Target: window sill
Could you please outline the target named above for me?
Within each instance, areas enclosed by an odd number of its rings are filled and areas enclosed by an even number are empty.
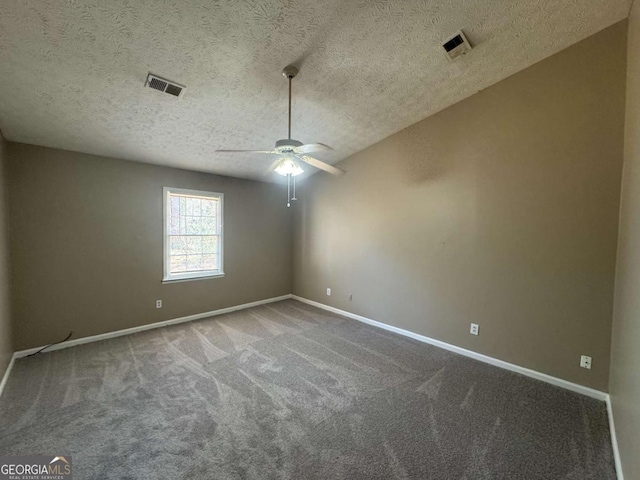
[[[173,278],[165,278],[162,280],[162,284],[182,282],[188,281],[201,280],[220,278],[225,276],[224,272],[219,273],[194,276],[189,276]]]

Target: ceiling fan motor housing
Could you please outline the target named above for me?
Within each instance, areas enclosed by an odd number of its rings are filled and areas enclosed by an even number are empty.
[[[283,153],[292,152],[294,148],[301,146],[302,142],[292,139],[283,139],[276,141],[275,148],[276,152]]]

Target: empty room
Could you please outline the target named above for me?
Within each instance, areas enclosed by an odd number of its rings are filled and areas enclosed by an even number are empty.
[[[157,0],[0,0],[0,479],[213,479],[640,480],[640,6],[631,0],[371,0]]]

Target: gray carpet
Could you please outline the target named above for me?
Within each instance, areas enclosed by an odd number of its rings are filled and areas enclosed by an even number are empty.
[[[576,479],[615,479],[606,411],[604,403],[290,300],[207,319],[57,351],[17,361],[0,403],[0,455],[71,454],[77,479]]]

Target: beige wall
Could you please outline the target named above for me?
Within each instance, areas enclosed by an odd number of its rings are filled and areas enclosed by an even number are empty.
[[[341,179],[318,174],[299,186],[294,241],[294,293],[304,297],[491,356],[601,390],[608,389],[612,304],[623,141],[626,21],[613,26],[345,160],[339,165],[349,172]],[[578,367],[581,353],[593,356],[592,371]],[[469,323],[480,323],[480,337],[469,335]],[[326,286],[333,289],[331,297],[326,296]]]
[[[616,280],[614,311],[610,389],[616,429],[625,479],[640,479],[640,458],[638,454],[640,446],[640,6],[636,3],[630,18],[627,57],[627,87],[624,156]]]
[[[10,161],[8,168],[10,183],[11,248],[13,265],[14,346],[18,350],[59,341],[72,329],[76,338],[127,328],[287,294],[291,292],[291,213],[286,207],[286,188],[270,184],[192,172],[9,142]],[[162,284],[163,256],[162,186],[222,192],[225,196],[225,278]],[[163,309],[155,309],[155,299],[163,299]]]
[[[1,380],[9,363],[13,352],[13,348],[11,339],[10,292],[9,284],[10,282],[9,257],[7,230],[8,230],[8,215],[6,179],[6,166],[7,162],[6,143],[0,131],[0,378]]]

